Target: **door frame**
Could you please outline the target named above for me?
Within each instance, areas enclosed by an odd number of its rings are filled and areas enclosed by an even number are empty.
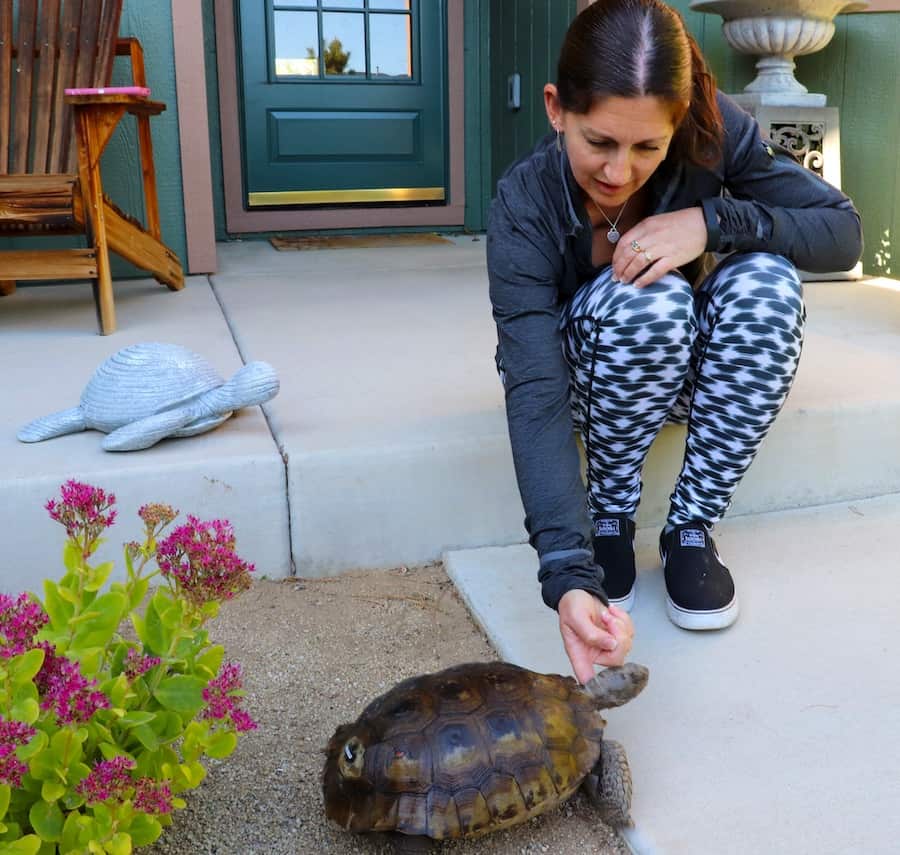
[[[449,205],[432,206],[271,210],[245,210],[242,171],[234,0],[215,0],[216,37],[226,228],[229,233],[389,227],[442,226],[463,226],[465,213],[464,70],[464,0],[447,0],[448,69]]]
[[[211,169],[202,10],[200,3],[171,0],[173,31],[173,44],[176,74],[176,93],[182,186],[182,200],[185,214],[186,258],[186,271],[192,274],[214,273],[217,269],[214,208]]]

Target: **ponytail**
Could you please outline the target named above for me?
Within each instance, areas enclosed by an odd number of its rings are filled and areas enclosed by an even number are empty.
[[[696,41],[685,28],[685,35],[690,46],[692,75],[690,105],[676,132],[672,145],[676,154],[700,166],[707,167],[715,165],[721,157],[724,132],[723,120],[716,100],[716,84]]]

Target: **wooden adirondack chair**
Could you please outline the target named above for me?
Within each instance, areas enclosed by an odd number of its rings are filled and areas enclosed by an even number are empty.
[[[130,57],[134,86],[146,87],[142,47],[135,38],[117,38],[124,0],[0,0],[0,236],[85,234],[86,249],[9,250],[0,252],[0,295],[14,292],[16,280],[91,279],[101,334],[113,333],[116,325],[109,257],[110,248],[173,290],[184,288],[183,270],[177,256],[162,243],[149,119],[166,109],[164,104],[136,95],[112,94],[65,95],[64,89],[109,87],[116,55]],[[147,227],[118,209],[103,193],[99,158],[125,112],[136,115]]]

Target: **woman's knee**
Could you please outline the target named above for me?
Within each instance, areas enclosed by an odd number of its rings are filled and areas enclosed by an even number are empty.
[[[640,289],[614,280],[610,269],[605,269],[602,275],[591,282],[585,284],[572,301],[571,316],[592,320],[606,326],[634,325],[642,323],[671,322],[675,324],[690,324],[693,313],[693,294],[690,285],[680,274],[668,273],[652,284]]]
[[[793,314],[802,319],[805,314],[802,283],[795,266],[787,259],[777,254],[762,252],[751,252],[731,255],[715,269],[701,287],[722,308],[733,305],[739,308],[750,308],[756,304],[765,304],[772,309],[777,307],[780,313],[787,315]]]

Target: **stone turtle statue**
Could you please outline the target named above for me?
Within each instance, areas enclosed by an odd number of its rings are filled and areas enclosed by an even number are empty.
[[[206,359],[182,346],[163,343],[139,343],[118,351],[101,363],[83,391],[79,405],[35,420],[21,429],[16,436],[21,442],[36,442],[91,428],[108,434],[100,445],[106,451],[127,451],[148,448],[164,438],[193,436],[215,428],[240,408],[263,403],[276,395],[280,383],[272,366],[264,362],[249,362],[226,382]]]
[[[615,826],[630,825],[631,777],[623,746],[605,739],[602,709],[620,706],[638,694],[648,682],[648,668],[632,663],[602,671],[582,687],[571,677],[540,674],[505,662],[466,664],[405,680],[367,706],[355,723],[340,726],[328,744],[323,775],[323,797],[327,816],[351,832],[389,832],[398,852],[427,852],[433,840],[476,837],[520,823],[554,807],[582,785],[606,822]]]

